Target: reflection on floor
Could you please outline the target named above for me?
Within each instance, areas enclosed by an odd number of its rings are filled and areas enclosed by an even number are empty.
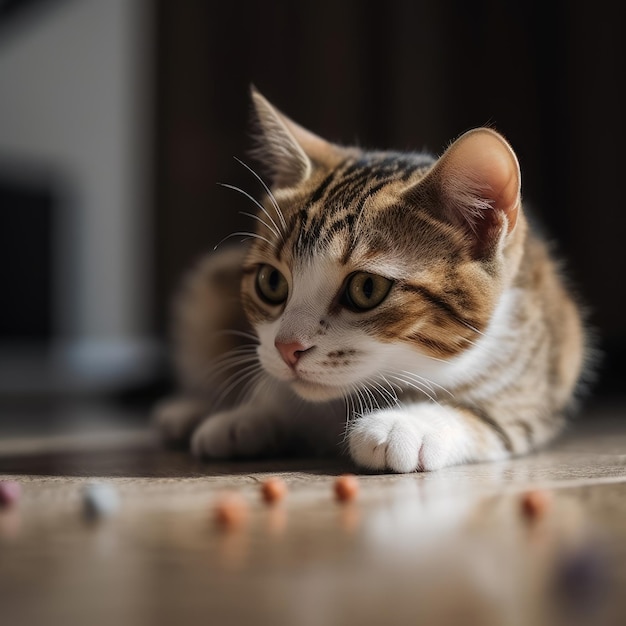
[[[141,413],[85,406],[51,412],[32,408],[29,415],[5,410],[0,421],[0,480],[19,480],[23,493],[19,506],[0,510],[0,611],[5,624],[248,624],[262,625],[401,624],[527,625],[626,624],[626,437],[625,403],[588,411],[553,447],[533,456],[500,463],[450,468],[433,473],[404,475],[360,474],[358,499],[340,505],[332,495],[336,475],[357,470],[345,459],[289,459],[226,463],[200,463],[181,451],[164,450]],[[122,503],[117,515],[95,522],[81,515],[84,485],[98,479],[116,487]],[[250,515],[240,527],[226,530],[215,527],[211,514],[215,501],[226,491],[237,491],[249,506]],[[260,481],[271,475],[282,476],[290,488],[284,501],[271,508],[260,499]],[[531,521],[522,514],[521,498],[530,488],[547,492],[552,500],[544,515]]]

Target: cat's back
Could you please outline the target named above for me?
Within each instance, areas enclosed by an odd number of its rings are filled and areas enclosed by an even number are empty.
[[[522,262],[514,286],[524,292],[524,304],[517,313],[521,326],[527,317],[537,321],[527,325],[528,338],[522,338],[522,342],[540,349],[543,342],[547,358],[549,382],[554,391],[555,408],[562,408],[569,402],[579,382],[586,379],[585,373],[591,366],[591,350],[583,307],[568,278],[565,268],[545,236],[532,224],[526,237]]]

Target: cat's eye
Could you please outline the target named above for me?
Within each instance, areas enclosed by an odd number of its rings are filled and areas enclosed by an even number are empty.
[[[391,280],[379,275],[362,272],[357,272],[349,277],[342,299],[344,305],[356,311],[366,311],[372,309],[381,304],[388,294],[393,284]]]
[[[269,304],[274,305],[282,304],[287,298],[288,294],[288,285],[287,281],[280,271],[268,264],[260,265],[257,275],[256,284],[257,292],[260,298]]]

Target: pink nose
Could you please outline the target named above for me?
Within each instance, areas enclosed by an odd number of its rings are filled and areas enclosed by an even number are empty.
[[[309,349],[299,342],[289,342],[287,343],[276,340],[275,342],[275,346],[286,364],[293,368],[297,363],[302,354]]]

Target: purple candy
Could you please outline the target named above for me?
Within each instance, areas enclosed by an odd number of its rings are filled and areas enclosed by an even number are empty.
[[[20,497],[21,493],[21,487],[19,483],[15,481],[0,481],[0,507],[9,506],[16,504]]]

